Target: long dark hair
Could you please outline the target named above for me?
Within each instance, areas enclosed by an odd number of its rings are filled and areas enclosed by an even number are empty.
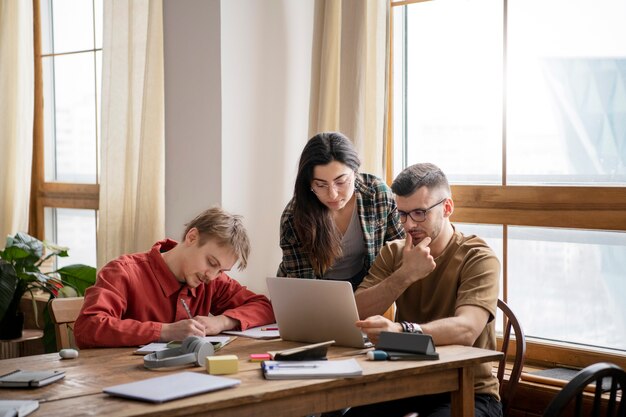
[[[294,190],[294,227],[304,250],[310,253],[310,261],[316,275],[323,275],[342,254],[341,245],[341,235],[334,222],[330,211],[317,197],[311,190],[311,185],[313,178],[314,167],[337,161],[344,164],[353,170],[356,174],[361,164],[358,154],[351,141],[341,133],[335,132],[324,132],[313,136],[306,145],[301,154]]]

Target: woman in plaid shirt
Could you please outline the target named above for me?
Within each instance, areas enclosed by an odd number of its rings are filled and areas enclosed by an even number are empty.
[[[359,173],[360,160],[352,142],[340,132],[319,133],[309,140],[302,152],[294,188],[294,195],[283,211],[280,224],[280,245],[284,255],[277,276],[345,280],[350,281],[355,289],[366,274],[382,246],[388,241],[404,238],[404,231],[400,222],[392,192],[382,179],[369,174]]]

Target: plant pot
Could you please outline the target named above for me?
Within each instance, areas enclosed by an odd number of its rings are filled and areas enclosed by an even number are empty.
[[[4,317],[0,323],[0,340],[4,340],[17,339],[22,337],[24,322],[24,313],[20,311],[16,311],[12,312],[7,311]]]

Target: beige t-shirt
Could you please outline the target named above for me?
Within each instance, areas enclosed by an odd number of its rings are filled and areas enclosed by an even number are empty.
[[[455,229],[453,237],[441,255],[435,259],[436,267],[429,275],[413,284],[396,300],[397,312],[397,320],[424,323],[453,316],[457,307],[464,305],[473,305],[481,307],[488,311],[490,315],[489,322],[474,344],[474,347],[496,350],[495,317],[499,292],[500,263],[492,249],[480,238],[473,235],[465,236]],[[383,281],[401,266],[405,239],[391,241],[382,249],[359,288],[369,288]],[[493,376],[491,362],[475,367],[475,393],[490,394],[499,399],[497,379]]]

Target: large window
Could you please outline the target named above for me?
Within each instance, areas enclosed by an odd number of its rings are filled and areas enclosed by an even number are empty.
[[[70,258],[61,258],[58,262],[83,263],[96,266],[96,235],[98,200],[98,171],[100,91],[102,42],[102,0],[39,0],[34,13],[36,33],[36,77],[35,154],[33,172],[33,199],[31,221],[31,234],[70,248]]]
[[[626,362],[626,216],[626,28],[621,21],[626,12],[626,0],[557,0],[549,1],[440,0],[425,2],[399,2],[393,10],[393,175],[409,164],[426,161],[438,164],[451,179],[456,207],[452,220],[461,230],[483,235],[499,256],[503,264],[502,295],[518,315],[531,342],[529,358],[582,366],[605,354]]]

